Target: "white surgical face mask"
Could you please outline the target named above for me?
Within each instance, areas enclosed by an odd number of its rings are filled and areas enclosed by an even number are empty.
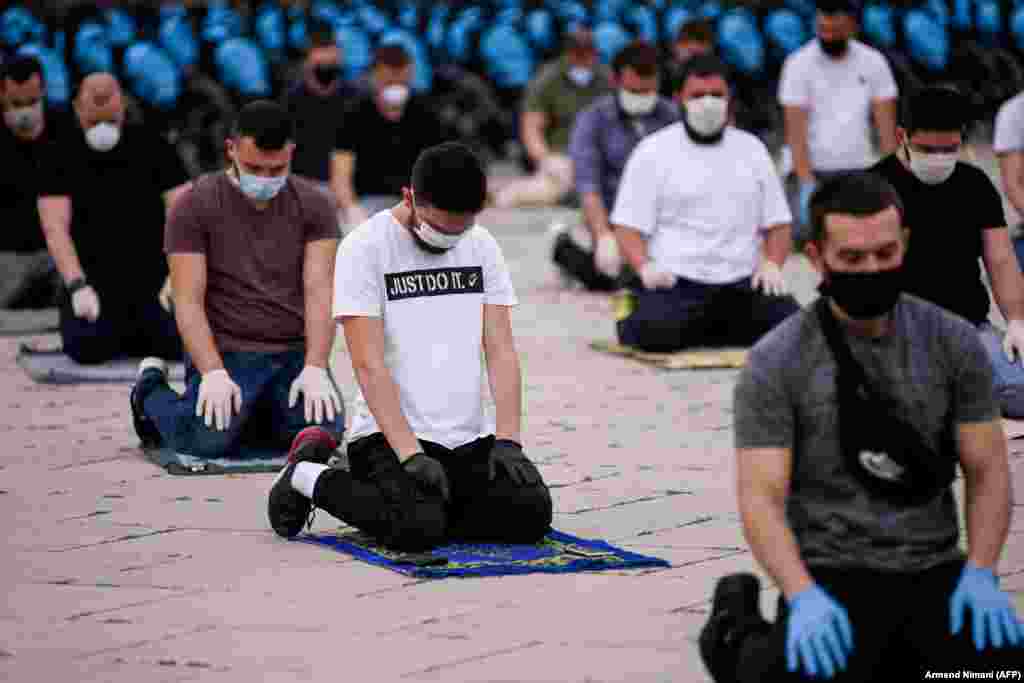
[[[688,100],[685,104],[685,110],[688,124],[700,135],[712,136],[720,132],[727,122],[728,108],[727,98],[710,95],[706,95],[701,97]]]
[[[121,130],[119,126],[111,123],[104,122],[96,125],[88,129],[85,133],[86,142],[93,150],[101,152],[107,152],[114,148],[119,142]]]
[[[650,114],[655,108],[657,101],[657,97],[656,93],[641,94],[633,93],[627,90],[623,89],[618,91],[619,104],[625,113],[630,116],[639,116]]]
[[[43,102],[40,101],[35,104],[23,107],[9,109],[4,112],[4,118],[7,125],[13,130],[19,132],[26,132],[35,129],[41,121],[43,117]]]
[[[590,84],[593,77],[593,72],[590,68],[578,66],[573,66],[568,71],[568,77],[577,87],[585,87]]]
[[[383,103],[390,108],[398,108],[404,105],[408,98],[410,93],[408,86],[401,84],[396,84],[387,87],[382,90],[380,96]]]
[[[419,238],[428,245],[437,249],[448,250],[456,246],[469,230],[468,229],[456,234],[443,233],[435,229],[425,222],[421,220],[413,202],[413,210],[414,216],[413,229]]]
[[[924,184],[935,185],[945,182],[953,173],[959,156],[957,152],[945,153],[931,153],[911,152],[907,149],[912,173]]]
[[[241,191],[255,201],[268,201],[274,198],[284,186],[287,180],[287,174],[269,177],[260,176],[244,173],[236,164],[236,172],[238,176],[238,184]]]

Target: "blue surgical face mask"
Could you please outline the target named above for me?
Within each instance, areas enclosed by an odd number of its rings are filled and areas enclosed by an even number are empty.
[[[236,171],[240,190],[247,196],[256,201],[268,201],[277,195],[284,186],[288,177],[287,173],[280,176],[266,177],[249,174],[242,172],[236,163]]]

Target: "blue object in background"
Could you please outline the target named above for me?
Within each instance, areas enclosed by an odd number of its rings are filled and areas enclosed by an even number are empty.
[[[59,109],[66,109],[70,101],[70,80],[68,70],[59,53],[38,43],[23,44],[15,53],[20,56],[32,56],[39,60],[42,66],[45,83],[47,105]]]
[[[1002,12],[998,0],[977,0],[976,9],[976,29],[980,43],[988,47],[996,47],[1001,43],[1002,23]]]
[[[816,14],[816,6],[814,0],[785,0],[785,5],[796,12],[806,20],[813,21]]]
[[[566,31],[571,31],[574,24],[587,24],[589,19],[588,11],[580,2],[565,2],[560,7],[558,13],[558,17]]]
[[[107,25],[107,34],[109,42],[113,47],[125,47],[131,44],[136,38],[136,22],[133,16],[121,8],[110,8],[105,13],[105,17]]]
[[[201,27],[200,34],[203,41],[216,45],[228,39],[240,37],[243,32],[242,17],[223,0],[211,0]]]
[[[973,27],[973,0],[952,0],[952,4],[951,25],[955,30],[965,32],[970,31]]]
[[[726,13],[718,22],[717,41],[723,59],[742,73],[749,75],[757,74],[763,70],[765,65],[765,50],[763,40],[758,30],[756,17],[747,9],[733,9]]]
[[[282,54],[287,45],[287,25],[284,13],[280,6],[273,2],[267,2],[258,9],[254,22],[254,33],[261,46],[267,51],[278,57]]]
[[[356,15],[359,22],[370,36],[378,36],[382,34],[391,27],[391,22],[387,15],[385,14],[375,6],[370,4],[364,4],[356,9]]]
[[[764,35],[776,58],[783,60],[804,45],[811,37],[803,20],[794,10],[783,7],[769,13],[764,22]]]
[[[864,7],[862,21],[865,37],[876,46],[886,48],[895,48],[898,38],[896,28],[896,17],[893,8],[887,4],[873,3]]]
[[[628,25],[633,28],[633,34],[638,38],[652,44],[656,44],[658,40],[658,26],[657,17],[651,8],[640,4],[636,4],[626,12],[626,18]]]
[[[267,63],[259,47],[248,38],[229,38],[216,47],[214,53],[214,62],[217,68],[220,82],[226,87],[245,97],[267,97],[272,93]]]
[[[697,12],[700,17],[711,20],[717,20],[723,15],[723,9],[717,0],[708,0],[699,6]]]
[[[453,61],[460,64],[466,64],[471,58],[472,36],[483,27],[483,18],[481,8],[473,6],[463,10],[449,25],[445,42],[445,46],[448,57]]]
[[[919,9],[912,9],[905,14],[903,18],[904,34],[908,52],[915,61],[933,71],[942,71],[948,63],[950,50],[948,33],[927,11]]]
[[[1009,30],[1015,46],[1018,50],[1024,50],[1024,4],[1018,4],[1011,13]]]
[[[391,29],[381,36],[379,46],[396,45],[403,47],[412,59],[414,67],[413,78],[410,85],[413,91],[421,93],[429,91],[432,84],[433,71],[431,62],[425,45],[409,32],[399,29]]]
[[[192,27],[188,20],[187,14],[181,6],[181,12],[161,12],[161,18],[158,30],[158,41],[181,70],[195,65],[199,58],[199,45]]]
[[[181,92],[180,73],[174,62],[166,52],[152,42],[140,42],[132,45],[125,51],[123,69],[124,76],[130,90],[143,101],[152,106],[162,110],[169,110],[176,104]]]
[[[486,74],[498,88],[507,89],[524,87],[532,77],[535,66],[535,60],[533,52],[521,33],[514,26],[502,24],[488,29],[481,35],[480,52]]]
[[[674,5],[664,13],[662,38],[665,42],[674,43],[681,27],[686,23],[694,18],[693,12],[689,9],[680,5]]]
[[[607,21],[599,24],[593,32],[594,43],[602,62],[609,65],[619,51],[631,42],[632,38],[624,28],[617,23]]]
[[[430,13],[426,29],[427,43],[434,54],[442,54],[445,46],[445,39],[447,31],[447,23],[450,12],[450,7],[446,4],[434,5]]]
[[[556,48],[555,20],[552,13],[545,9],[535,9],[526,16],[525,21],[527,38],[534,48],[543,54]]]
[[[946,4],[945,0],[927,0],[923,3],[922,7],[932,14],[939,22],[944,27],[949,27],[951,20],[951,16],[950,11]]]
[[[406,30],[416,32],[419,25],[419,5],[411,0],[407,0],[399,6],[398,15],[398,25]]]
[[[627,11],[629,3],[628,0],[597,0],[593,6],[593,16],[595,24],[599,24],[603,22],[615,22],[622,18]]]
[[[107,36],[106,26],[93,21],[86,21],[81,24],[76,33],[72,57],[75,65],[82,75],[98,72],[112,72],[114,66],[112,49]]]
[[[34,15],[22,6],[12,6],[0,15],[0,44],[8,48],[14,48],[27,43],[42,43],[45,36],[45,26],[36,19]]]
[[[329,0],[315,0],[312,4],[310,10],[310,17],[315,20],[319,21],[332,26],[342,22],[343,20],[341,11],[333,1]]]
[[[287,14],[288,18],[288,24],[287,35],[289,47],[294,51],[304,51],[308,45],[307,22],[305,15],[300,6],[294,4],[289,7]]]
[[[363,75],[371,65],[373,57],[370,38],[359,27],[351,26],[338,26],[335,30],[335,42],[342,53],[342,59],[343,79],[351,81],[357,79]]]

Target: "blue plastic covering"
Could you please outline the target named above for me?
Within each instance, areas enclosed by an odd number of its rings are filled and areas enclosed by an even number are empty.
[[[112,72],[114,67],[113,54],[105,26],[93,21],[86,21],[81,24],[76,33],[72,57],[77,68],[83,74],[88,74],[96,72]]]
[[[123,73],[129,89],[143,101],[154,107],[165,110],[172,108],[176,104],[181,92],[180,72],[174,62],[166,52],[152,42],[140,42],[132,45],[125,51]]]
[[[506,24],[500,24],[485,31],[481,36],[480,51],[486,74],[500,88],[516,88],[523,87],[529,82],[535,67],[535,60],[533,52],[521,32],[514,27]]]
[[[214,53],[214,61],[217,68],[220,82],[226,87],[246,97],[266,97],[272,94],[267,62],[257,44],[248,38],[229,38],[216,47]]]
[[[588,24],[589,16],[585,6],[578,2],[566,2],[559,6],[558,17],[561,21],[563,26],[566,30],[570,30],[574,24]]]
[[[811,20],[815,17],[816,11],[816,5],[814,0],[785,0],[785,5],[799,14],[806,20]]]
[[[667,42],[674,42],[681,27],[687,22],[694,18],[694,13],[689,9],[680,5],[675,5],[668,9],[664,15],[662,39]]]
[[[526,16],[525,21],[527,38],[534,48],[542,52],[546,52],[556,47],[555,18],[549,10],[539,8],[532,11]]]
[[[310,7],[310,17],[315,20],[323,22],[330,25],[334,25],[342,21],[342,13],[335,2],[331,0],[315,0]]]
[[[474,34],[482,28],[483,22],[482,10],[478,7],[469,7],[458,15],[449,25],[445,43],[447,53],[450,59],[462,65],[471,59],[472,38]]]
[[[212,0],[208,7],[206,15],[203,20],[200,32],[203,41],[213,44],[218,44],[230,38],[240,37],[243,32],[242,17],[223,0]]]
[[[107,25],[107,33],[110,44],[115,47],[125,47],[131,44],[136,38],[136,22],[133,16],[121,8],[110,8],[105,13],[105,17]]]
[[[659,35],[657,17],[653,10],[649,7],[639,4],[635,4],[626,14],[627,24],[632,27],[634,35],[638,38],[653,44],[657,43]]]
[[[254,33],[261,46],[266,50],[273,53],[281,53],[287,46],[287,24],[284,12],[278,4],[273,2],[267,2],[258,9],[254,21]]]
[[[378,36],[388,30],[391,26],[391,21],[388,16],[376,7],[370,4],[366,4],[359,7],[356,11],[356,15],[360,23],[367,32],[372,36]]]
[[[950,49],[948,33],[927,10],[913,9],[904,14],[903,25],[908,54],[918,63],[934,71],[940,71],[945,68],[948,62]]]
[[[433,71],[431,62],[425,44],[409,32],[399,29],[392,29],[381,36],[379,45],[383,46],[390,45],[400,45],[409,53],[413,60],[414,69],[411,87],[415,92],[424,92],[429,91],[432,84]]]
[[[399,6],[398,15],[398,25],[403,28],[410,31],[417,31],[419,24],[419,5],[411,0],[407,0]]]
[[[11,49],[26,43],[41,43],[45,37],[45,26],[30,12],[22,6],[12,6],[0,15],[0,44]]]
[[[973,0],[952,0],[952,9],[951,24],[953,28],[959,31],[970,31],[973,27],[973,9],[974,5]]]
[[[303,51],[307,48],[308,44],[307,23],[305,15],[300,6],[294,4],[288,8],[288,27],[287,31],[288,43],[291,49],[297,51]]]
[[[877,46],[887,48],[895,47],[898,37],[896,27],[896,17],[893,8],[887,4],[873,3],[866,6],[863,12],[862,23],[865,36],[870,42]]]
[[[945,0],[925,0],[922,6],[934,16],[944,28],[950,26],[951,16],[950,11]]]
[[[1016,6],[1012,12],[1010,18],[1010,23],[1009,30],[1015,47],[1020,50],[1024,50],[1024,4]]]
[[[47,105],[59,109],[67,108],[71,97],[69,72],[59,53],[38,43],[29,43],[21,46],[15,53],[21,56],[31,56],[36,58],[41,62],[46,88]]]
[[[765,50],[763,40],[758,30],[756,17],[747,9],[732,9],[719,20],[717,30],[717,42],[723,59],[742,73],[752,75],[761,72],[765,65]]]
[[[699,6],[697,12],[699,16],[706,19],[717,20],[722,16],[723,11],[722,7],[717,0],[708,0]]]
[[[1002,12],[998,0],[977,0],[976,11],[976,28],[979,40],[983,44],[990,47],[997,46],[1000,42],[1002,27]]]
[[[764,22],[764,35],[777,58],[784,59],[805,44],[810,38],[810,34],[804,21],[801,16],[791,9],[783,7],[769,13]]]
[[[353,80],[362,76],[371,65],[373,57],[371,41],[364,31],[357,27],[351,26],[338,26],[335,30],[335,42],[342,52],[342,66],[345,80]]]
[[[593,32],[594,43],[602,61],[608,65],[620,50],[631,42],[632,38],[628,32],[618,23],[606,21],[598,25]]]
[[[597,0],[593,5],[593,17],[596,24],[604,22],[614,22],[622,18],[629,10],[630,3],[626,0]]]
[[[199,45],[193,29],[183,8],[181,12],[173,12],[161,13],[161,18],[158,30],[158,40],[161,45],[180,68],[186,68],[195,64],[199,58]]]
[[[440,4],[433,7],[430,13],[426,29],[428,45],[433,52],[438,53],[444,50],[448,19],[450,12],[450,7],[446,4]]]

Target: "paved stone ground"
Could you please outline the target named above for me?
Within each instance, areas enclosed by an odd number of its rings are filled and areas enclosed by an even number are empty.
[[[127,387],[50,387],[33,385],[13,362],[17,339],[0,339],[0,443],[0,514],[8,530],[0,541],[0,581],[6,598],[0,614],[0,679],[14,681],[334,681],[708,681],[694,646],[717,577],[742,570],[759,572],[742,537],[734,500],[730,399],[736,371],[667,372],[589,351],[587,342],[613,334],[608,299],[564,289],[547,265],[545,228],[561,211],[521,211],[483,216],[504,247],[522,301],[513,318],[525,374],[527,448],[553,489],[557,528],[666,558],[673,566],[663,570],[436,581],[415,581],[314,546],[284,542],[269,530],[264,510],[271,475],[184,478],[171,476],[141,459],[130,424]],[[1019,507],[1001,567],[1004,586],[1024,599],[1024,518]],[[786,270],[804,302],[812,296],[814,277],[796,258]],[[344,349],[339,347],[334,366],[348,398],[355,387]],[[1012,469],[1017,491],[1024,490],[1024,450],[1013,441]],[[766,585],[762,607],[771,617],[777,592]],[[338,524],[322,512],[317,528]]]

